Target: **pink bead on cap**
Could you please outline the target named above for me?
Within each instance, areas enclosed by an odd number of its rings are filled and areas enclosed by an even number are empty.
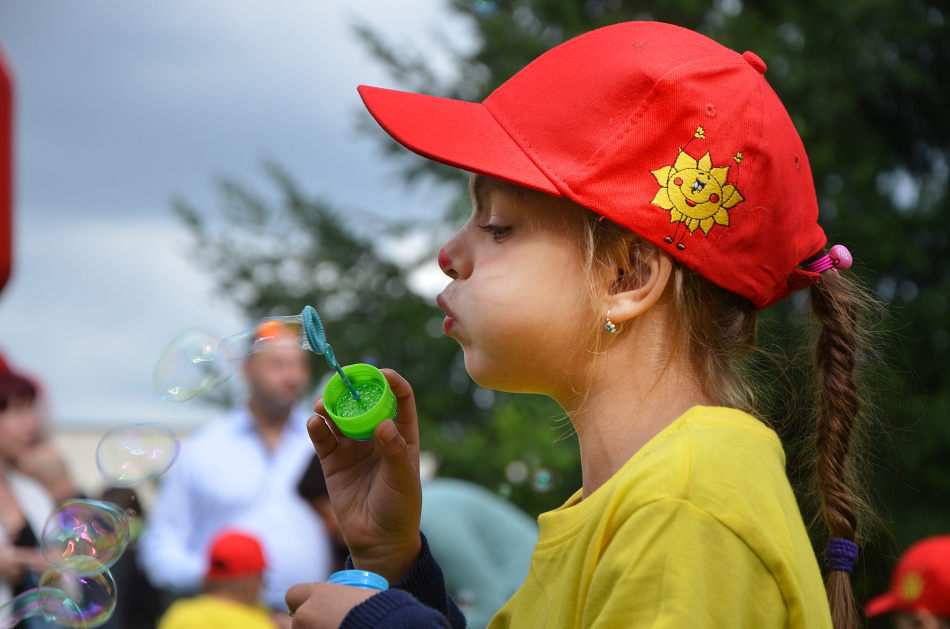
[[[853,259],[848,249],[844,246],[839,244],[832,247],[828,255],[823,256],[803,267],[803,270],[814,273],[820,273],[830,269],[834,270],[836,273],[840,270],[847,270],[853,265]]]

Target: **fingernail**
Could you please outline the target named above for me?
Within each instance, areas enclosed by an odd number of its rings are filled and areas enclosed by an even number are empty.
[[[384,428],[384,432],[383,437],[384,442],[388,443],[394,440],[398,435],[398,431],[394,424],[391,420],[387,420],[388,426]]]
[[[315,414],[308,419],[307,424],[307,429],[312,429],[317,427],[317,422],[321,422],[326,424],[326,418],[319,414]]]

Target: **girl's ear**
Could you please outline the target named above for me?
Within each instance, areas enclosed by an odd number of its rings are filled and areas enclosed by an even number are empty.
[[[658,301],[666,289],[672,275],[673,259],[669,254],[651,244],[640,242],[632,242],[629,247],[629,266],[625,269],[619,269],[606,298],[606,307],[609,311],[609,319],[615,323],[626,321],[642,314]],[[602,315],[607,316],[607,310]]]

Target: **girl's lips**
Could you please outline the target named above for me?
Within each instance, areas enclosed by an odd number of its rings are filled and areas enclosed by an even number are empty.
[[[436,297],[437,304],[447,315],[443,322],[443,330],[446,335],[448,335],[455,322],[455,319],[452,312],[448,306],[445,298],[441,294]]]

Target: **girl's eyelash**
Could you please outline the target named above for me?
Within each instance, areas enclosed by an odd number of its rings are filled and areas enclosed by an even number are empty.
[[[490,224],[479,226],[483,231],[492,235],[496,241],[500,241],[510,231],[510,227],[504,227]]]

